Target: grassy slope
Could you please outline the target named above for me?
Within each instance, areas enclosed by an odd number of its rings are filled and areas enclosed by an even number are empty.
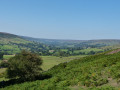
[[[88,56],[83,58],[74,60],[67,63],[60,64],[56,66],[55,66],[51,69],[44,73],[45,74],[51,74],[52,76],[51,78],[43,80],[39,80],[31,82],[27,82],[20,84],[12,85],[2,89],[5,90],[18,90],[16,89],[23,90],[53,90],[74,89],[91,89],[91,88],[95,90],[102,90],[100,89],[107,90],[116,90],[119,88],[120,88],[120,69],[120,53],[118,53],[110,55],[102,54],[92,56]]]
[[[14,54],[20,52],[20,49],[17,44],[26,44],[31,43],[31,42],[23,39],[16,35],[11,34],[7,33],[4,33],[0,32],[0,51],[4,51],[2,52],[6,51],[11,54],[11,53]],[[21,47],[21,49],[23,48],[25,47]]]
[[[22,49],[33,51],[31,52],[44,53],[45,55],[44,51],[45,52],[49,49],[48,46],[41,43],[31,42],[33,41],[28,41],[24,39],[19,36],[7,33],[4,33],[0,32],[0,52],[2,52],[6,55],[9,55],[18,53],[22,50],[24,50]]]
[[[0,32],[0,43],[5,44],[7,44],[12,42],[13,43],[19,43],[17,44],[22,43],[26,44],[24,43],[30,43],[30,42],[21,38],[16,35],[11,34],[7,33],[4,33]]]

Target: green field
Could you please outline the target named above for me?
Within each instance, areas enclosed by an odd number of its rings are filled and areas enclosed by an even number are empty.
[[[55,65],[57,65],[61,63],[68,62],[74,59],[76,59],[87,56],[88,55],[77,55],[79,56],[75,56],[63,57],[62,58],[54,56],[41,56],[43,61],[42,69],[46,71],[47,70],[54,66]],[[3,58],[7,60],[15,55],[4,55],[4,57]]]
[[[6,70],[6,68],[0,68],[0,81],[7,80],[4,76],[4,74],[3,74]]]
[[[93,48],[89,48],[81,50],[77,50],[73,51],[76,53],[83,52],[86,54],[87,54],[91,51],[97,52],[100,51],[105,51],[103,49]]]
[[[1,70],[0,68],[0,73],[3,73],[6,69],[7,68],[2,68]]]
[[[85,55],[78,55],[80,56],[76,56],[62,57],[62,58],[54,56],[42,56],[43,61],[43,65],[42,66],[43,70],[45,70],[45,71],[49,69],[55,65],[57,65],[61,63],[68,62],[74,59],[78,59],[79,58],[87,56]]]
[[[5,55],[2,57],[6,60],[7,60],[15,55]]]
[[[41,66],[44,72],[45,71],[46,71],[56,65],[60,64],[61,63],[68,62],[74,59],[78,59],[79,58],[87,56],[85,55],[78,55],[80,56],[76,56],[62,57],[62,58],[54,56],[41,56],[43,60],[43,65]],[[15,55],[4,55],[4,59],[7,60]],[[5,70],[7,69],[4,68],[0,69],[0,74],[5,72]],[[0,77],[0,82],[2,80],[6,80],[6,79],[2,77],[1,79]],[[1,61],[0,60],[0,62],[1,62]]]

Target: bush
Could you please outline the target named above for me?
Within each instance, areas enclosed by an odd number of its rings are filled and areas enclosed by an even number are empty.
[[[3,60],[0,64],[0,68],[7,68],[9,64],[8,63],[7,61]]]
[[[42,63],[42,59],[37,55],[30,52],[23,50],[25,51],[23,51],[20,53],[16,55],[8,60],[9,65],[7,71],[7,77],[10,78],[20,78],[24,80],[26,79],[29,80],[34,80],[36,76],[40,75],[40,71],[42,70],[40,67],[40,66]]]
[[[0,54],[0,59],[3,59],[3,55],[5,54],[1,53]]]

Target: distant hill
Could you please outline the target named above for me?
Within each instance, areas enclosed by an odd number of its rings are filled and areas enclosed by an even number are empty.
[[[20,36],[23,38],[30,41],[41,42],[41,43],[55,47],[62,48],[60,49],[69,48],[73,48],[86,47],[86,48],[91,47],[93,48],[96,47],[94,48],[98,47],[109,48],[114,49],[118,47],[120,47],[120,40],[118,39],[107,39],[93,40],[67,40],[53,39],[49,39],[35,38],[23,36]]]
[[[16,35],[8,33],[0,32],[0,43],[4,44],[13,43],[30,43],[30,41],[25,40],[22,38]]]
[[[32,41],[40,42],[46,44],[53,45],[57,45],[66,44],[64,43],[69,44],[78,44],[82,43],[91,44],[99,44],[112,45],[120,44],[120,39],[105,39],[91,40],[70,40],[56,39],[47,39],[39,38],[35,38],[23,36],[20,36],[23,38],[27,40]]]
[[[57,45],[65,43],[69,43],[74,44],[75,43],[89,41],[87,40],[71,40],[57,39],[47,39],[39,38],[35,38],[23,36],[20,36],[23,38],[30,41],[34,41],[39,42],[50,45]]]
[[[93,54],[101,52],[108,50],[113,49],[120,47],[120,40],[113,39],[99,40],[67,40],[51,39],[43,39],[28,37],[24,36],[20,36],[8,33],[2,32],[0,32],[0,52],[4,52],[6,54],[14,54],[18,53],[22,50],[24,49],[27,50],[37,53],[41,55],[53,55],[58,56],[62,54],[65,56],[74,55],[89,54]],[[51,51],[53,52],[50,52]]]
[[[29,50],[33,52],[38,52],[38,49],[40,53],[41,53],[46,50],[47,50],[47,46],[41,43],[36,43],[31,41],[25,40],[25,39],[20,37],[20,36],[8,33],[0,32],[0,52],[3,52],[5,54],[14,54],[19,53],[21,50],[26,49],[24,50]]]
[[[120,49],[116,49],[118,50],[113,50],[103,53],[96,55],[89,56],[78,59],[68,62],[62,63],[58,65],[57,65],[45,72],[43,72],[43,75],[49,75],[52,77],[46,77],[46,79],[38,80],[30,82],[26,82],[18,84],[8,86],[4,88],[1,89],[6,90],[15,90],[19,88],[21,90],[28,89],[32,89],[39,90],[37,89],[44,90],[119,90],[120,86]],[[42,74],[40,77],[42,78]]]

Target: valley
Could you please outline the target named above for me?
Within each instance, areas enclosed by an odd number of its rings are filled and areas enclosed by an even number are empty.
[[[120,0],[0,0],[0,90],[120,90]]]
[[[11,58],[18,54],[22,50],[27,50],[33,53],[35,53],[41,57],[43,61],[43,64],[41,65],[42,71],[42,75],[44,75],[40,78],[46,78],[42,80],[38,79],[34,81],[30,82],[23,82],[20,84],[15,84],[8,86],[8,84],[13,79],[10,79],[6,78],[6,72],[7,66],[3,67],[4,66],[1,66],[0,71],[0,79],[1,83],[0,84],[2,89],[5,90],[16,90],[18,87],[20,90],[24,90],[26,88],[31,89],[31,90],[40,88],[42,90],[49,90],[49,88],[52,90],[65,90],[72,90],[70,89],[74,90],[78,89],[82,90],[87,89],[96,89],[100,90],[103,89],[108,89],[108,88],[116,90],[119,88],[119,62],[120,55],[119,50],[120,44],[119,46],[120,41],[118,40],[104,40],[82,41],[64,41],[64,40],[56,42],[58,40],[52,41],[56,43],[48,44],[47,44],[43,42],[42,43],[37,41],[27,40],[20,37],[19,36],[5,33],[0,33],[1,37],[1,41],[0,52],[4,54],[2,60],[0,60],[0,64],[2,63],[6,63]],[[19,83],[19,81],[15,81],[18,79],[14,79],[16,80],[12,82],[15,83]],[[2,85],[2,81],[5,81],[4,85]],[[19,40],[20,38],[20,42],[18,42]],[[115,85],[112,83],[116,83]],[[49,42],[50,41],[46,42],[49,43]],[[17,38],[19,39],[14,39]]]

